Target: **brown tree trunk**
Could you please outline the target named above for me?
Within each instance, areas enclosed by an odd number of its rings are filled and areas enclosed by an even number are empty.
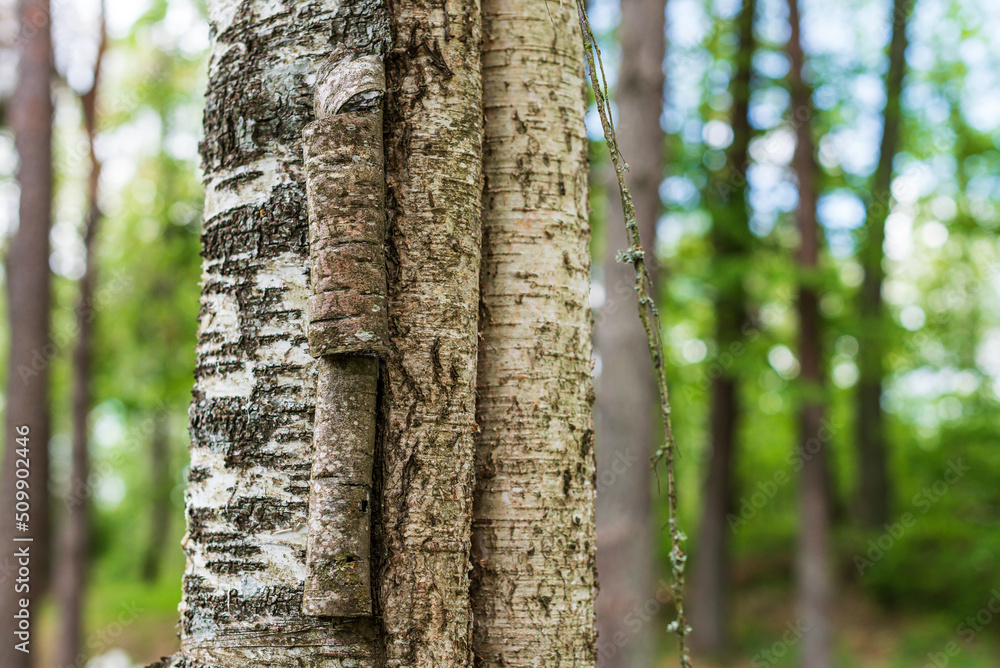
[[[48,454],[49,424],[48,401],[48,367],[57,349],[49,340],[50,281],[49,258],[52,182],[52,116],[51,77],[53,71],[49,0],[22,0],[19,7],[20,23],[18,81],[11,107],[11,122],[20,162],[18,182],[20,188],[19,227],[8,248],[6,271],[10,341],[7,375],[5,449],[3,458],[0,497],[0,563],[3,575],[0,591],[0,666],[18,668],[31,665],[31,655],[18,649],[15,643],[28,642],[27,649],[38,648],[28,637],[14,635],[22,629],[17,614],[35,615],[37,598],[45,591],[48,578]],[[27,491],[30,519],[15,515],[19,494]],[[37,619],[31,618],[31,631],[37,631]],[[16,473],[27,470],[27,477],[21,479]],[[26,481],[26,487],[16,488],[19,480]]]
[[[602,370],[596,379],[597,477],[597,562],[601,585],[597,600],[598,649],[600,665],[610,668],[635,668],[651,665],[653,640],[656,625],[642,608],[654,596],[653,529],[651,522],[651,473],[648,465],[658,431],[658,401],[646,336],[637,317],[633,267],[615,260],[618,252],[629,247],[617,187],[612,189],[605,230],[606,256],[603,264],[606,302],[597,315],[594,339]],[[616,96],[620,118],[616,128],[619,145],[629,165],[629,181],[639,229],[650,266],[655,265],[655,228],[662,206],[658,195],[664,162],[664,134],[660,126],[664,84],[662,65],[665,53],[665,0],[625,0],[622,4],[622,22],[619,29],[622,57]]]
[[[169,423],[166,415],[156,415],[150,442],[150,465],[151,481],[149,501],[151,505],[150,520],[150,535],[142,565],[141,576],[145,582],[152,583],[157,581],[166,541],[170,534],[171,504],[170,496],[173,484],[170,474],[170,456]]]
[[[88,564],[87,554],[89,533],[89,413],[91,406],[91,355],[94,312],[93,296],[97,275],[95,243],[101,216],[98,201],[101,167],[95,149],[97,99],[101,65],[106,41],[102,16],[101,32],[92,85],[89,91],[81,96],[81,104],[89,148],[90,168],[87,190],[88,207],[84,232],[85,270],[79,282],[79,296],[76,308],[77,340],[73,356],[73,390],[72,413],[73,420],[70,486],[65,498],[66,510],[57,565],[55,588],[61,614],[59,642],[56,655],[57,666],[75,666],[82,661],[83,620],[82,616]]]
[[[831,434],[825,429],[821,335],[822,324],[818,304],[820,233],[816,218],[818,166],[816,162],[811,123],[814,112],[811,102],[811,90],[804,78],[804,56],[801,43],[798,0],[788,0],[791,31],[787,47],[791,65],[790,73],[792,122],[795,127],[797,142],[792,164],[798,183],[799,202],[797,216],[800,239],[798,258],[800,281],[798,301],[800,374],[802,393],[799,422],[801,468],[800,481],[800,534],[796,565],[798,607],[801,625],[805,630],[802,640],[802,663],[805,668],[829,668],[832,664],[831,611],[833,591],[833,575],[830,560],[831,491],[827,448]]]
[[[890,192],[894,159],[899,146],[902,83],[906,68],[905,53],[907,45],[906,26],[913,0],[894,0],[891,20],[892,32],[889,48],[889,63],[886,79],[886,105],[884,111],[884,126],[879,158],[872,184],[872,199],[868,204],[864,239],[860,255],[865,273],[859,296],[861,323],[859,330],[859,383],[857,397],[856,435],[858,447],[858,475],[857,514],[863,527],[877,530],[890,520],[891,484],[881,402],[888,323],[885,319],[881,292],[885,274],[883,266],[884,257],[885,223],[890,211]]]
[[[585,298],[590,278],[586,143],[580,38],[573,5],[531,0],[483,0],[483,102],[485,111],[483,248],[477,418],[476,485],[473,526],[473,571],[474,653],[476,666],[594,666],[595,656],[594,599],[596,592],[594,524],[594,437],[591,414],[592,404],[590,313]]]
[[[730,121],[733,132],[733,141],[728,151],[726,166],[710,180],[707,196],[713,215],[713,279],[716,284],[716,340],[719,353],[709,369],[712,377],[711,398],[711,454],[705,486],[703,513],[699,534],[697,558],[694,563],[693,594],[691,599],[692,647],[701,653],[720,653],[728,644],[729,547],[731,531],[726,518],[733,508],[736,441],[740,413],[737,361],[743,349],[741,341],[746,312],[743,278],[750,253],[750,236],[746,197],[746,173],[748,165],[748,148],[752,133],[748,117],[753,52],[755,48],[754,31],[755,0],[745,0],[735,22],[739,43],[730,90],[733,101]]]

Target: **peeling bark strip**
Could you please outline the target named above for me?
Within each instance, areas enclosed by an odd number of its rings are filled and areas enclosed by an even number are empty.
[[[477,388],[476,499],[473,523],[473,568],[474,652],[479,666],[593,668],[595,661],[595,459],[592,423],[591,318],[586,298],[590,271],[587,174],[582,54],[572,4],[534,0],[483,0],[484,170],[486,176],[481,301],[482,316]]]
[[[313,616],[351,617],[372,615],[370,575],[370,511],[376,426],[378,359],[367,355],[385,354],[387,335],[385,259],[383,250],[385,211],[381,100],[385,90],[383,65],[380,56],[354,57],[340,49],[320,70],[314,103],[318,120],[306,126],[303,135],[309,226],[312,295],[308,305],[308,337],[312,356],[320,357],[313,439],[313,456],[309,502],[307,569],[303,598],[303,613]]]
[[[381,0],[209,0],[212,39],[202,148],[206,195],[203,235],[203,282],[193,402],[190,410],[191,466],[186,501],[187,532],[183,543],[187,558],[181,614],[181,651],[171,664],[188,668],[293,668],[368,668],[376,665],[378,634],[374,617],[320,618],[303,614],[303,591],[307,577],[308,511],[315,428],[341,429],[336,421],[314,420],[318,374],[334,386],[335,401],[352,402],[309,351],[310,250],[303,131],[315,118],[316,83],[332,51],[341,44],[356,56],[385,54],[389,42],[388,15]],[[346,108],[341,113],[366,112],[366,108]],[[360,404],[366,399],[364,391],[353,398]]]

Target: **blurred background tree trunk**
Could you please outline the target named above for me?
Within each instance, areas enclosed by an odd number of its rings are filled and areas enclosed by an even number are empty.
[[[714,252],[712,270],[716,293],[715,316],[717,355],[708,372],[712,378],[710,420],[711,453],[703,495],[703,509],[693,570],[691,603],[692,649],[702,653],[719,653],[728,647],[730,579],[729,541],[732,531],[725,518],[734,508],[734,469],[741,410],[739,392],[739,358],[745,348],[743,327],[747,321],[746,297],[743,283],[752,250],[746,196],[746,177],[748,165],[748,148],[752,133],[748,117],[753,55],[755,47],[754,32],[755,0],[745,0],[735,21],[738,45],[729,89],[732,97],[730,120],[734,138],[727,151],[726,167],[710,176],[706,198],[713,219],[711,239]]]
[[[900,141],[902,84],[906,68],[905,54],[907,46],[906,27],[913,0],[894,0],[890,22],[892,34],[889,46],[889,62],[886,78],[886,103],[883,114],[883,132],[877,166],[873,177],[860,253],[864,275],[859,297],[858,359],[859,373],[857,404],[856,436],[858,451],[858,478],[857,513],[863,527],[876,530],[881,529],[890,519],[892,489],[883,412],[881,402],[890,324],[885,317],[881,290],[885,279],[884,258],[885,224],[889,214],[894,160]]]
[[[658,434],[658,400],[646,336],[637,317],[633,267],[616,261],[618,252],[628,247],[620,199],[616,187],[609,188],[610,199],[604,233],[605,256],[603,267],[606,300],[596,319],[594,340],[601,370],[596,380],[597,477],[597,564],[601,585],[597,600],[600,665],[610,668],[637,668],[651,665],[655,623],[635,625],[633,613],[655,594],[654,538],[651,514],[651,475],[648,463]],[[648,266],[655,272],[655,229],[662,208],[658,190],[663,176],[665,143],[660,121],[664,97],[665,0],[623,0],[618,38],[623,50],[615,98],[619,114],[616,127],[619,146],[630,169],[627,176]]]
[[[73,375],[71,472],[59,552],[56,561],[55,590],[61,614],[61,624],[56,658],[58,666],[72,666],[79,662],[82,648],[84,598],[88,576],[88,546],[90,533],[89,440],[89,416],[92,400],[93,321],[95,316],[94,293],[97,277],[96,239],[101,217],[98,199],[101,169],[95,146],[100,70],[106,44],[102,10],[100,35],[91,88],[80,97],[84,125],[89,153],[90,172],[87,181],[87,211],[83,237],[85,268],[79,283],[79,293],[76,314],[77,339],[72,361]]]
[[[801,39],[801,25],[798,0],[788,0],[790,31],[787,48],[790,62],[791,113],[790,118],[796,134],[796,145],[791,164],[798,184],[797,222],[800,239],[798,253],[799,291],[798,295],[800,384],[799,409],[799,452],[802,464],[800,475],[800,529],[796,568],[798,609],[804,632],[802,640],[802,665],[806,668],[827,668],[831,665],[833,577],[830,559],[830,529],[832,513],[830,478],[827,448],[831,435],[824,425],[825,400],[822,349],[822,321],[819,309],[820,266],[819,259],[822,240],[816,216],[818,168],[812,134],[813,105],[811,88],[804,78],[805,62]]]
[[[157,580],[169,531],[172,507],[170,498],[174,483],[170,475],[170,444],[169,419],[167,415],[158,414],[153,417],[154,423],[149,445],[150,461],[150,533],[141,569],[142,579],[149,584]]]
[[[0,667],[19,668],[31,665],[31,655],[15,649],[16,612],[20,609],[18,599],[29,598],[31,615],[37,614],[37,602],[47,588],[49,559],[48,443],[49,439],[49,363],[57,351],[50,341],[51,274],[49,265],[52,186],[52,131],[53,109],[51,82],[53,71],[49,0],[21,0],[19,7],[19,47],[18,82],[11,105],[10,126],[14,132],[19,160],[18,183],[20,191],[19,225],[8,249],[6,269],[10,345],[8,362],[5,441],[0,494],[0,567],[6,575],[0,591]],[[16,483],[18,427],[27,427],[30,456],[28,481],[31,505],[29,530],[23,531],[15,526]],[[24,545],[30,547],[30,592],[15,592],[14,581],[19,566],[13,552]],[[30,543],[13,543],[14,538],[32,538]]]

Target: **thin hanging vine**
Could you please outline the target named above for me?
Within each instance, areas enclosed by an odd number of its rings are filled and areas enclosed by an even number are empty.
[[[677,616],[667,630],[677,635],[681,668],[691,668],[686,639],[691,630],[686,621],[683,599],[685,583],[685,570],[686,554],[682,546],[687,537],[679,528],[675,465],[676,445],[672,431],[670,406],[659,313],[652,295],[653,286],[645,260],[633,203],[625,179],[625,173],[628,168],[619,151],[607,93],[608,89],[599,47],[591,29],[583,0],[576,0],[589,74],[604,134],[618,182],[629,244],[629,249],[619,252],[617,261],[631,263],[636,273],[634,288],[637,293],[639,317],[645,332],[659,392],[661,416],[664,430],[664,442],[655,452],[651,464],[654,470],[662,460],[666,468],[668,509],[668,529],[672,544],[670,555],[673,576],[671,586]]]

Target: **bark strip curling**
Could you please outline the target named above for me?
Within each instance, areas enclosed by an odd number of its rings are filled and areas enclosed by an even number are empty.
[[[384,354],[387,336],[385,259],[384,254],[385,210],[381,99],[384,92],[384,70],[380,56],[352,58],[341,49],[321,68],[314,103],[318,119],[305,128],[303,135],[309,226],[312,295],[308,307],[308,337],[312,355],[319,357],[309,504],[307,568],[302,607],[305,615],[348,617],[372,614],[370,574],[370,510],[376,425],[378,366],[376,355]]]

